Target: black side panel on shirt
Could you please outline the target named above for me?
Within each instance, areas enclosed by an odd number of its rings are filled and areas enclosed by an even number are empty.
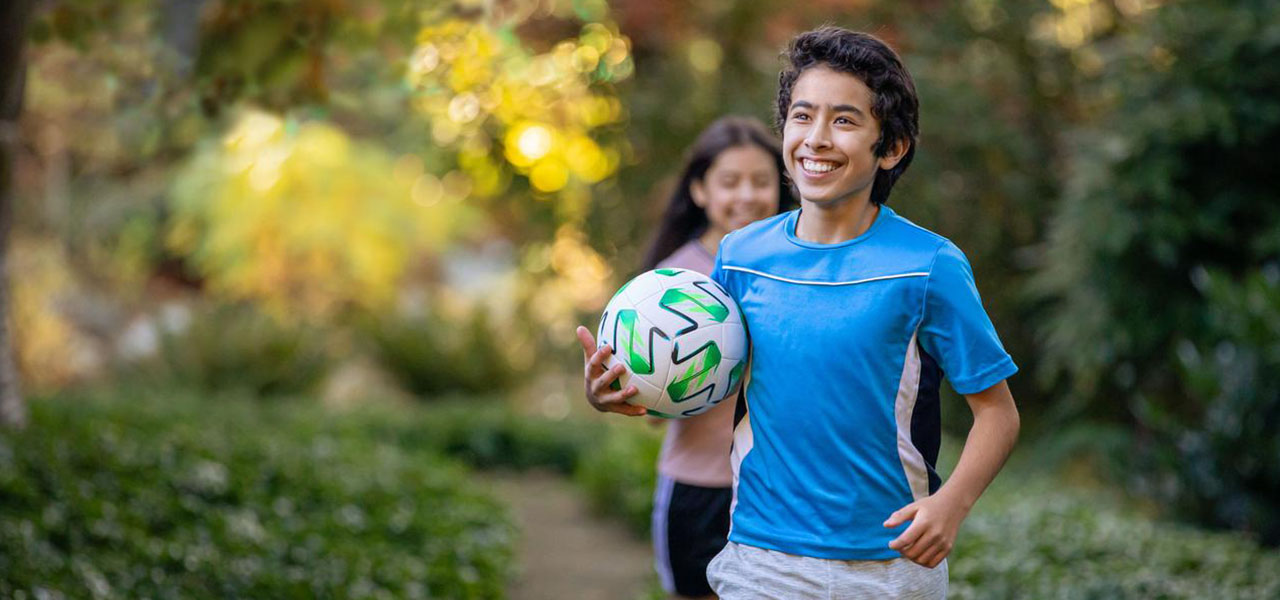
[[[918,349],[921,362],[921,369],[915,406],[911,422],[911,440],[924,458],[928,471],[930,495],[935,493],[942,483],[936,471],[936,465],[940,447],[941,426],[939,390],[944,374],[937,361],[918,345]]]

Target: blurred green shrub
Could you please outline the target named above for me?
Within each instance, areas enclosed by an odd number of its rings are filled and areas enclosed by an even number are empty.
[[[381,417],[367,426],[385,439],[395,439],[399,445],[428,448],[462,460],[476,467],[517,469],[545,468],[567,475],[574,473],[584,456],[588,456],[605,435],[600,426],[575,420],[557,421],[518,415],[500,402],[468,400],[448,400],[432,404],[429,410],[407,418],[401,415],[399,423]]]
[[[1280,37],[1273,32],[1280,19],[1280,5],[1255,0],[1232,6],[1206,1],[1170,3],[1153,10],[1145,26],[1107,46],[1106,69],[1099,77],[1092,97],[1100,112],[1093,126],[1077,132],[1064,197],[1056,211],[1035,287],[1049,302],[1041,332],[1048,369],[1042,375],[1067,378],[1077,392],[1074,411],[1125,417],[1134,407],[1115,398],[1147,398],[1183,415],[1196,415],[1207,400],[1181,385],[1176,354],[1181,341],[1208,342],[1209,308],[1192,279],[1197,271],[1220,271],[1239,277],[1280,256],[1280,204],[1274,202],[1274,151],[1280,138]]]
[[[508,389],[515,383],[517,373],[501,347],[502,337],[491,324],[487,312],[477,309],[459,321],[434,313],[411,317],[383,316],[365,319],[362,327],[380,362],[407,390],[422,396],[432,396],[454,392],[487,394]]]
[[[1200,272],[1194,280],[1204,296],[1208,314],[1208,339],[1198,345],[1186,339],[1177,348],[1185,386],[1197,397],[1207,399],[1202,418],[1189,422],[1178,419],[1154,403],[1143,404],[1143,419],[1155,428],[1154,442],[1144,455],[1150,463],[1141,482],[1145,490],[1201,523],[1253,532],[1269,545],[1280,545],[1280,429],[1280,265],[1272,262],[1240,281],[1220,272]]]
[[[361,426],[380,439],[395,440],[398,445],[432,449],[481,468],[506,468],[519,470],[542,468],[573,476],[598,511],[620,518],[637,534],[648,535],[657,461],[661,443],[661,431],[628,420],[615,423],[572,418],[558,421],[517,414],[502,403],[470,400],[446,400],[407,420],[402,416],[397,423],[383,417]]]
[[[1280,145],[1280,4],[1255,0],[1227,5],[1203,0],[1165,4],[1153,10],[1141,28],[1104,46],[1105,67],[1092,94],[1100,113],[1090,127],[1077,133],[1064,197],[1055,215],[1036,289],[1050,300],[1041,331],[1046,359],[1045,383],[1077,392],[1059,407],[1058,420],[1084,415],[1137,425],[1147,462],[1134,479],[1141,489],[1172,506],[1179,516],[1209,526],[1238,528],[1261,534],[1271,544],[1280,544],[1277,425],[1275,266],[1280,257],[1280,205],[1274,201],[1275,148]]]
[[[1232,534],[1204,532],[1187,526],[1158,521],[1122,509],[1110,495],[1069,488],[1049,477],[1021,478],[1004,475],[983,498],[963,526],[950,559],[950,598],[993,600],[1031,598],[1133,600],[1154,598],[1171,599],[1229,598],[1259,599],[1280,597],[1280,553],[1262,550],[1253,542]]]
[[[500,598],[510,569],[514,531],[500,505],[467,485],[464,471],[430,451],[390,443],[353,425],[296,405],[193,401],[169,394],[150,397],[120,393],[104,401],[75,397],[33,402],[31,427],[20,433],[0,433],[0,597],[26,597],[285,598],[345,597]]]
[[[639,427],[634,423],[619,423],[609,425],[606,437],[582,458],[575,477],[587,494],[594,507],[602,513],[621,517],[630,528],[639,535],[648,535],[650,530],[657,462],[662,440],[659,430]]]
[[[312,326],[299,323],[286,323],[247,304],[220,304],[198,309],[185,331],[162,333],[158,363],[162,375],[175,380],[180,385],[210,392],[234,390],[261,396],[297,395],[312,390],[326,374],[330,363],[327,347],[329,337]]]

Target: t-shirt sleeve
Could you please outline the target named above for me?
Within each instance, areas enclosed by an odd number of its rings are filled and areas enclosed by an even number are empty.
[[[982,304],[969,262],[954,244],[947,242],[939,249],[928,278],[924,314],[918,338],[924,350],[937,360],[956,392],[963,394],[977,393],[987,389],[1017,372],[1017,367],[1002,346],[994,327]]]
[[[724,254],[724,241],[722,238],[714,260],[714,264],[710,273],[710,278],[722,287],[729,290],[725,275],[725,271],[722,267],[722,258]]]

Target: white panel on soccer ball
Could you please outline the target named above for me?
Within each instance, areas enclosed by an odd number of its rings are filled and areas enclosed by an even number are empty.
[[[632,305],[638,305],[648,299],[661,293],[664,288],[662,284],[661,278],[652,271],[648,271],[637,276],[627,283],[622,292],[630,301]]]
[[[740,324],[731,322],[727,322],[721,325],[722,339],[722,344],[721,348],[723,356],[727,359],[734,360],[742,360],[746,358],[748,351],[748,342],[745,328]]]
[[[655,406],[659,406],[664,395],[661,389],[651,384],[637,378],[632,384],[636,387],[638,393],[627,400],[629,403],[634,405],[643,406],[653,411]]]

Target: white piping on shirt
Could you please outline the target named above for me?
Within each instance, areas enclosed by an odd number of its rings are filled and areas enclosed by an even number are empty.
[[[883,280],[912,277],[926,277],[930,274],[926,272],[914,272],[874,277],[851,281],[833,282],[802,280],[787,278],[747,268],[728,265],[721,265],[721,269],[744,272],[784,282],[804,285],[833,286],[851,285]]]

